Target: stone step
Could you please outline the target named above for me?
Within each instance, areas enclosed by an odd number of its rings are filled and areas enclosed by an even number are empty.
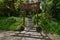
[[[32,20],[28,20],[27,22],[32,22]]]
[[[34,23],[32,21],[32,17],[30,15],[29,18],[28,18],[25,30],[28,32],[34,27]]]
[[[35,24],[32,22],[27,22],[27,24]]]
[[[25,26],[29,27],[33,26],[34,28],[34,25],[32,24],[28,24]]]
[[[28,21],[26,22],[31,22],[34,23],[32,21]]]
[[[24,33],[26,32],[22,33],[17,34],[19,35],[10,35],[12,36],[16,37],[14,36],[20,37],[24,37],[31,38],[42,39],[43,39],[43,35],[42,37],[39,33],[39,35],[31,34],[30,35],[31,31],[30,33],[28,32]]]
[[[48,36],[45,36],[41,34],[43,32],[38,33],[37,31],[36,33],[36,27],[33,27],[32,29],[27,32],[26,30],[25,30],[21,32],[16,35],[12,35],[12,36],[17,37],[29,38],[40,39],[44,39]]]
[[[32,19],[28,19],[28,21],[32,21]]]
[[[30,38],[40,39],[44,39],[42,36],[38,37],[37,36],[33,36],[23,35],[11,35],[15,37],[17,36],[18,37]]]

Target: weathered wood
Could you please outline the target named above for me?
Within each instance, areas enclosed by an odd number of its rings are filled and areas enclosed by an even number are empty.
[[[32,8],[39,9],[40,7],[40,2],[37,2],[37,3],[25,4],[24,3],[20,6],[22,6],[22,10],[31,10]]]

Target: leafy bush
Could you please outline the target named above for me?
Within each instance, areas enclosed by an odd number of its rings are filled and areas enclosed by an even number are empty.
[[[60,26],[58,23],[52,20],[50,21],[47,22],[47,20],[44,24],[43,22],[44,26],[44,27],[48,32],[58,34],[59,33],[60,34],[58,31],[60,30],[59,27],[60,29],[59,25]]]
[[[8,18],[2,19],[1,17],[0,24],[0,29],[5,30],[9,30],[10,25],[16,22],[17,21],[13,18]]]
[[[43,30],[44,29],[49,33],[56,34],[60,34],[59,30],[60,32],[60,22],[53,18],[52,19],[52,15],[51,17],[50,15],[46,13],[45,15],[45,13],[41,13],[40,15],[39,13],[39,17],[38,21],[40,21],[38,23],[41,27],[42,25]],[[34,24],[35,23],[37,22],[35,21],[34,20],[36,20],[35,16],[33,17],[34,19],[33,18]],[[39,29],[39,28],[38,27],[38,29]]]
[[[52,14],[52,17],[57,19],[60,20],[60,0],[47,0],[46,3],[46,8],[47,14],[48,12],[51,16]]]

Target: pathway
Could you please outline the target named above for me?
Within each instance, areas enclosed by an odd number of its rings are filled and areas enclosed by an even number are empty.
[[[0,32],[0,40],[50,40],[50,39],[47,35],[42,32],[40,33],[36,32],[35,27],[33,30],[32,28],[29,32],[23,31],[22,32],[16,31],[6,31]]]

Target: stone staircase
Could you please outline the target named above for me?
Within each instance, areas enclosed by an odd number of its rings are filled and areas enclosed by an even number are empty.
[[[44,32],[44,31],[39,32],[41,33],[36,32],[36,27],[34,27],[34,23],[32,21],[32,16],[30,16],[32,15],[28,16],[28,19],[25,30],[21,32],[17,33],[16,33],[13,35],[11,36],[17,37],[21,37],[21,39],[19,40],[50,40],[50,39]]]
[[[32,22],[32,18],[31,14],[28,18],[25,30],[28,31],[34,27],[34,23]]]
[[[14,35],[11,36],[17,37],[21,37],[23,39],[21,40],[26,40],[24,39],[29,40],[27,39],[32,40],[51,40],[48,36],[48,35],[44,33],[44,30],[43,32],[41,31],[40,33],[36,32],[36,27],[34,27],[28,31],[25,30],[21,32],[17,33]]]

